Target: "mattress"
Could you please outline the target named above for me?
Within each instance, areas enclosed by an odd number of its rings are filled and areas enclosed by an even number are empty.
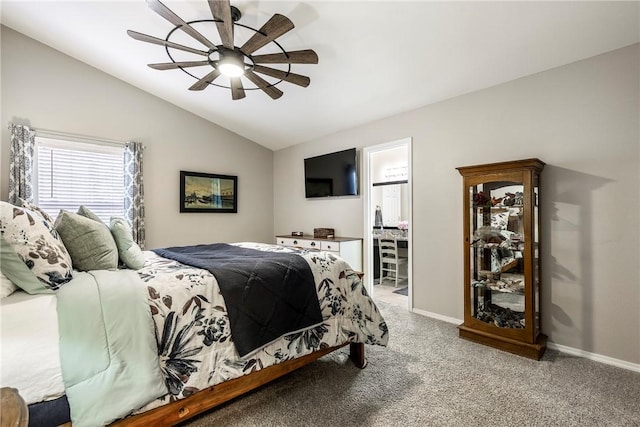
[[[0,331],[1,335],[0,346],[0,386],[17,388],[27,404],[56,399],[64,394],[64,390],[58,346],[59,337],[56,307],[57,300],[55,295],[30,295],[22,291],[17,291],[0,301]]]

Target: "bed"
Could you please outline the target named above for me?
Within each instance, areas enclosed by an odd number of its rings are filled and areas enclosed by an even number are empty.
[[[258,243],[244,242],[167,249],[171,252],[141,252],[143,267],[136,269],[71,271],[72,278],[60,284],[66,274],[50,274],[57,286],[53,292],[30,294],[20,289],[1,300],[2,332],[2,363],[0,386],[17,389],[31,409],[47,407],[46,402],[68,401],[73,425],[174,425],[275,379],[343,346],[348,346],[351,358],[358,367],[365,366],[364,344],[387,345],[387,327],[375,304],[368,296],[359,276],[342,260],[331,253],[300,250]],[[237,315],[245,309],[229,295],[228,276],[236,274],[246,281],[234,288],[242,300],[250,289],[264,289],[266,283],[257,268],[242,269],[236,264],[241,254],[249,254],[255,266],[270,259],[282,268],[281,283],[290,283],[279,291],[286,297],[273,305],[262,291],[253,298],[258,308],[270,306],[265,315],[275,323],[254,320],[262,314],[248,310],[244,317]],[[302,279],[290,269],[291,259],[307,267],[312,277],[312,297],[301,295],[309,308],[295,309],[282,326],[277,319],[292,302],[285,299]],[[220,252],[227,271],[226,276],[216,270],[179,261],[187,250]],[[259,323],[257,338],[238,327],[245,323]],[[41,219],[35,212],[26,210],[38,223]],[[0,229],[8,234],[6,222]],[[3,236],[3,264],[6,246]],[[81,364],[83,372],[75,372]]]

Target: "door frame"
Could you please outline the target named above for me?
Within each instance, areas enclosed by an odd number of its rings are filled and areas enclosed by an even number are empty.
[[[408,157],[407,161],[408,199],[408,215],[409,227],[407,235],[408,237],[408,306],[407,308],[410,312],[413,308],[413,298],[412,294],[413,280],[413,240],[412,233],[414,226],[412,215],[413,210],[412,205],[413,194],[412,189],[412,137],[407,137],[398,140],[366,147],[363,148],[363,186],[364,190],[363,199],[364,228],[363,232],[364,256],[363,263],[364,271],[365,287],[370,295],[374,298],[373,255],[373,235],[372,237],[374,208],[371,204],[371,193],[373,181],[371,163],[371,156],[374,153],[402,146],[407,146]]]

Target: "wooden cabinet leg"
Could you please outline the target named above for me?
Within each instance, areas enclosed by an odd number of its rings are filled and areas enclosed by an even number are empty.
[[[366,367],[367,363],[368,363],[365,356],[365,349],[363,343],[350,343],[350,357],[353,362],[357,367],[362,369]]]

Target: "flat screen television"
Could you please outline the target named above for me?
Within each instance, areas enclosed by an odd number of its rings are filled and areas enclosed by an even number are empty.
[[[306,198],[345,196],[349,196],[358,195],[358,162],[356,148],[346,150],[304,159],[305,183],[305,188]]]

